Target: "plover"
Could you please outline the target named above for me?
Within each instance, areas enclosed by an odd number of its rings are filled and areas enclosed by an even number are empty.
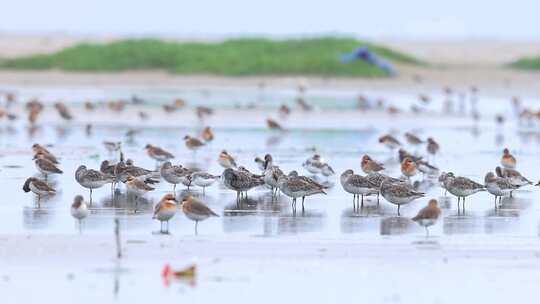
[[[152,219],[156,219],[160,221],[160,232],[164,234],[163,227],[163,222],[167,222],[167,226],[166,233],[170,232],[169,231],[169,220],[175,216],[177,209],[177,201],[174,194],[169,193],[164,195],[154,208],[154,211]]]
[[[46,195],[54,195],[57,191],[51,187],[43,180],[39,179],[35,177],[29,177],[25,182],[23,186],[23,191],[27,193],[31,191],[38,196],[38,207],[40,207],[40,202],[41,196]]]
[[[426,232],[426,236],[429,236],[429,232],[428,227],[434,225],[439,217],[441,213],[441,209],[438,207],[438,203],[436,199],[431,199],[428,203],[428,205],[420,210],[416,216],[411,219],[416,222],[420,225],[424,227]]]
[[[46,181],[48,176],[48,175],[57,174],[63,174],[63,171],[58,168],[55,164],[48,160],[44,158],[41,154],[37,154],[34,158],[36,167],[44,176]]]
[[[223,171],[221,177],[224,185],[228,188],[237,192],[237,202],[239,202],[243,192],[246,192],[247,197],[247,191],[257,186],[265,184],[262,178],[254,178],[251,174],[241,171],[235,170],[231,168],[228,168]]]
[[[305,197],[317,194],[326,194],[322,186],[315,183],[310,182],[300,176],[293,174],[279,176],[278,185],[281,191],[286,195],[292,198],[292,205],[293,213],[296,213],[296,202],[297,198],[302,197],[302,212],[304,212],[304,205]]]
[[[378,172],[384,170],[384,166],[382,164],[375,161],[369,156],[367,155],[363,155],[361,161],[361,169],[367,174],[374,172]]]
[[[79,225],[79,229],[81,229],[81,224],[83,219],[84,219],[88,216],[89,212],[88,207],[82,195],[77,195],[74,199],[74,201],[71,206],[70,212],[73,218],[74,218],[78,221]]]
[[[394,150],[400,146],[401,146],[401,143],[394,137],[391,135],[387,134],[382,136],[381,136],[378,141],[382,144],[386,146],[388,149],[393,150]]]
[[[206,172],[198,171],[191,174],[192,183],[198,186],[203,188],[203,196],[205,193],[205,188],[212,185],[216,180],[220,179],[220,176],[216,176],[208,173]]]
[[[135,212],[137,212],[138,202],[138,198],[143,195],[150,191],[152,191],[156,189],[148,185],[142,181],[131,176],[129,176],[126,182],[126,186],[129,192],[133,193],[135,196],[134,200],[135,200],[136,205],[135,206]]]
[[[503,151],[503,154],[501,158],[501,165],[506,169],[515,169],[516,165],[516,161],[515,157],[511,154],[507,148],[506,147]]]
[[[385,179],[381,184],[380,191],[382,196],[389,202],[398,206],[398,216],[400,216],[400,205],[407,204],[416,199],[423,197],[425,193],[417,191],[409,184],[404,182],[393,182],[389,179]]]
[[[349,169],[343,172],[340,177],[340,182],[344,190],[349,193],[353,194],[353,210],[358,210],[359,208],[363,208],[363,204],[364,196],[378,193],[378,189],[374,188],[367,178],[353,173],[355,172]],[[357,206],[361,196],[360,206]]]
[[[147,153],[150,157],[158,162],[168,161],[169,160],[174,158],[174,155],[167,151],[159,147],[151,145],[152,144],[148,144],[144,147]]]
[[[206,204],[199,200],[194,198],[191,194],[188,194],[186,198],[182,201],[181,206],[183,212],[189,220],[195,221],[195,234],[199,233],[197,232],[198,221],[202,221],[212,216],[219,217],[219,215],[210,209]],[[231,170],[230,168],[226,170]]]
[[[495,209],[497,209],[497,199],[499,196],[499,204],[503,196],[510,196],[513,191],[519,187],[514,185],[508,180],[504,178],[495,176],[494,172],[488,172],[485,177],[485,186],[487,190],[490,194],[494,195],[495,199]]]
[[[446,188],[451,194],[458,197],[458,214],[460,206],[459,205],[460,199],[463,199],[463,213],[465,213],[465,198],[470,195],[474,194],[480,191],[484,191],[486,190],[485,186],[471,180],[465,177],[455,177],[453,173],[449,172],[446,176],[445,182]]]
[[[99,188],[106,184],[114,182],[114,177],[96,170],[91,169],[87,169],[87,166],[82,165],[77,168],[75,174],[75,178],[78,183],[85,188],[89,189],[90,193],[90,205],[92,205],[92,193],[93,189]]]
[[[218,157],[218,163],[224,168],[237,168],[237,165],[235,160],[226,150],[222,150]]]
[[[193,151],[197,151],[197,150],[205,145],[202,141],[196,138],[194,138],[188,135],[187,134],[184,138],[185,146],[189,149]]]

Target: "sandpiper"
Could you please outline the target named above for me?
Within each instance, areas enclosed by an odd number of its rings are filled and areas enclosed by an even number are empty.
[[[40,207],[40,202],[41,196],[46,195],[54,195],[57,191],[51,187],[43,180],[39,179],[35,177],[29,177],[25,182],[23,186],[23,191],[27,193],[31,191],[37,195],[38,195],[38,207]]]
[[[419,137],[412,133],[408,132],[407,132],[404,134],[405,138],[409,144],[413,146],[417,146],[425,142],[419,138]]]
[[[391,150],[394,150],[400,146],[401,146],[401,143],[394,137],[391,135],[387,134],[382,136],[379,138],[379,143],[381,143]]]
[[[370,156],[366,155],[362,155],[361,165],[361,169],[367,174],[374,172],[378,172],[384,170],[384,166],[380,163],[373,160]]]
[[[515,157],[511,154],[507,148],[506,147],[503,151],[503,154],[501,158],[501,164],[504,168],[509,169],[515,169],[516,165],[516,161]]]
[[[406,157],[401,163],[400,167],[401,169],[402,174],[410,180],[410,176],[411,177],[415,175],[417,171],[417,167],[415,162],[411,159],[408,157]]]
[[[451,194],[458,197],[458,215],[460,206],[459,205],[460,199],[463,199],[463,213],[465,213],[465,198],[470,195],[471,195],[480,191],[484,191],[486,190],[485,186],[471,180],[465,177],[455,177],[453,173],[450,172],[446,174],[445,184],[447,189]]]
[[[205,126],[201,132],[201,137],[206,143],[210,142],[214,139],[214,135],[211,128],[207,126],[206,128]]]
[[[46,154],[53,155],[50,151],[41,145],[36,143],[32,145],[32,150],[34,154],[38,154],[41,153]]]
[[[152,144],[148,144],[144,147],[147,153],[150,157],[158,162],[168,161],[169,160],[174,158],[174,155],[167,151],[159,147],[151,145]]]
[[[321,169],[321,174],[327,178],[334,175],[335,173],[332,167],[326,163],[324,163],[322,168]]]
[[[302,165],[307,171],[313,174],[317,174],[321,173],[322,168],[324,164],[323,160],[319,154],[314,154],[314,155],[306,160]]]
[[[203,196],[205,193],[205,188],[212,185],[214,182],[220,178],[220,176],[216,176],[208,173],[206,172],[198,171],[191,174],[192,183],[198,186],[203,188]]]
[[[130,175],[127,179],[126,186],[129,192],[133,193],[135,196],[134,200],[136,204],[135,208],[135,212],[137,212],[138,201],[137,203],[137,201],[138,197],[142,196],[147,192],[155,190],[156,189],[150,186],[149,186],[144,182],[131,176]]]
[[[173,185],[173,192],[175,192],[176,185],[183,182],[187,177],[186,176],[192,174],[191,170],[185,168],[180,165],[176,166],[171,164],[168,160],[167,162],[163,163],[160,169],[160,173],[164,180]]]
[[[497,209],[497,199],[499,196],[499,204],[503,196],[510,196],[513,191],[519,187],[514,185],[508,180],[504,178],[495,176],[494,172],[488,172],[485,177],[485,186],[487,190],[490,194],[494,195],[495,199],[495,209]]]
[[[251,174],[241,171],[235,170],[231,168],[226,168],[221,176],[224,185],[228,188],[237,192],[237,202],[239,202],[241,197],[242,192],[246,192],[247,197],[247,191],[257,186],[265,184],[263,178],[254,178]]]
[[[184,138],[185,146],[189,149],[193,151],[197,151],[200,148],[205,145],[202,141],[196,138],[194,138],[188,135],[187,134]]]
[[[309,182],[303,177],[293,173],[288,175],[283,175],[279,177],[278,181],[278,185],[281,191],[286,195],[292,198],[292,205],[293,213],[296,213],[296,202],[297,198],[302,197],[302,212],[304,212],[304,205],[305,197],[317,194],[326,194],[322,186],[316,183]]]
[[[72,203],[70,211],[72,216],[73,217],[78,221],[79,225],[79,229],[81,229],[81,224],[83,219],[87,217],[89,213],[88,207],[82,195],[78,195],[74,198],[74,202]]]
[[[62,102],[58,102],[54,104],[55,107],[61,117],[66,120],[72,120],[73,118],[73,117],[70,112],[66,105]]]
[[[111,154],[115,153],[116,152],[121,151],[121,142],[104,141],[103,144],[108,152]]]
[[[374,188],[367,178],[353,173],[355,172],[349,169],[343,172],[340,177],[340,181],[343,188],[347,192],[353,194],[353,210],[358,210],[359,208],[363,208],[364,195],[378,194],[378,189]],[[360,206],[357,205],[361,195],[361,199]]]
[[[416,191],[410,184],[403,182],[393,182],[389,179],[385,179],[381,184],[380,191],[382,196],[389,202],[398,206],[398,216],[400,216],[400,206],[403,204],[407,204],[416,199],[423,197],[425,193]]]
[[[46,181],[47,180],[48,175],[57,174],[63,174],[63,171],[59,169],[56,165],[42,156],[42,154],[37,154],[34,158],[36,167],[44,176]]]
[[[440,148],[439,144],[431,137],[428,137],[427,140],[427,145],[426,149],[429,154],[433,156],[434,156],[439,152]]]
[[[518,186],[519,187],[527,185],[532,185],[533,183],[529,180],[523,176],[522,176],[520,172],[514,169],[510,169],[506,168],[496,167],[496,172],[497,176],[508,179],[514,186]]]
[[[169,233],[169,220],[176,214],[177,206],[177,201],[174,194],[169,193],[164,195],[155,207],[152,219],[156,219],[160,221],[160,233]],[[167,222],[167,230],[163,232],[163,222]]]
[[[182,210],[188,219],[195,221],[195,234],[197,234],[197,230],[198,222],[206,219],[212,216],[218,217],[220,216],[210,209],[206,204],[199,200],[194,198],[191,194],[188,194],[186,198],[182,201],[181,206]],[[231,168],[226,170],[232,170]]]
[[[35,160],[36,159],[39,158],[43,158],[56,165],[60,164],[59,163],[57,159],[54,155],[42,152],[42,151],[38,152],[34,155]]]
[[[92,205],[92,193],[93,189],[99,188],[106,184],[114,182],[114,177],[96,170],[91,169],[87,169],[87,166],[82,165],[77,168],[75,174],[75,178],[78,183],[85,188],[89,189],[90,193],[90,205]]]
[[[283,131],[284,129],[278,122],[270,118],[267,118],[266,123],[269,129],[272,130]]]
[[[280,176],[284,175],[283,171],[277,166],[273,166],[267,167],[264,171],[264,175],[263,179],[266,185],[267,185],[271,188],[272,192],[272,200],[276,194],[277,195],[279,188],[278,181]]]
[[[412,161],[417,162],[423,159],[422,158],[421,156],[416,156],[410,153],[404,149],[402,148],[401,147],[398,151],[399,162],[403,162],[405,158],[410,158]]]
[[[118,162],[115,166],[115,170],[114,175],[117,181],[126,182],[129,176],[136,178],[142,181],[145,181],[149,179],[154,176],[154,171],[149,170],[130,164],[128,159],[126,163],[122,161]]]
[[[426,236],[429,236],[429,232],[428,227],[434,225],[441,213],[441,209],[438,207],[438,203],[436,199],[431,199],[428,203],[428,205],[420,210],[416,216],[411,219],[416,222],[420,225],[424,227],[426,231]]]
[[[218,162],[220,165],[226,169],[229,168],[237,168],[237,165],[234,158],[225,150],[222,150],[218,157]]]

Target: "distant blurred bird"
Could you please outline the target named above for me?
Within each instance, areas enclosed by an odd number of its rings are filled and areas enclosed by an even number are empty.
[[[212,130],[208,125],[206,128],[205,126],[201,132],[201,137],[206,143],[210,142],[214,139],[214,135]]]
[[[269,129],[274,130],[282,131],[284,130],[282,126],[277,122],[271,119],[272,118],[267,118],[266,122]]]
[[[62,102],[57,102],[56,104],[55,102],[55,107],[62,118],[66,120],[72,120],[73,118],[73,117],[70,112],[66,105]]]

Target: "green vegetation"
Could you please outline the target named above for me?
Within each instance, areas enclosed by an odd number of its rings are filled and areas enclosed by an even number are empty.
[[[75,71],[112,71],[158,69],[164,69],[174,73],[185,74],[252,75],[309,75],[332,76],[357,76],[376,77],[385,75],[381,69],[363,62],[341,63],[338,58],[338,54],[349,52],[360,46],[367,46],[375,53],[394,63],[422,64],[417,59],[390,49],[350,38],[323,38],[277,40],[263,39],[233,39],[218,43],[202,42],[172,42],[152,39],[130,40],[123,40],[105,44],[81,44],[53,54],[29,56],[6,60],[0,63],[0,67],[19,69],[59,69]]]
[[[509,64],[512,67],[523,69],[532,69],[532,70],[536,69],[540,69],[540,56],[535,56],[537,57],[528,57],[519,59]]]

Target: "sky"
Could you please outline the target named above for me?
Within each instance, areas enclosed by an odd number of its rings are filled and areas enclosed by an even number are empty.
[[[91,0],[87,1],[67,0],[1,0],[0,32],[43,33],[59,32],[73,34],[112,35],[170,35],[184,37],[215,37],[249,35],[288,36],[295,35],[337,33],[369,38],[384,38],[388,37],[420,39],[429,38],[490,38],[540,40],[540,22],[538,16],[540,1],[536,0],[489,1],[479,0],[428,1],[424,0],[374,0],[370,1],[356,0],[312,1],[304,0],[275,0],[271,1],[241,0],[198,0],[194,1],[174,0]]]

